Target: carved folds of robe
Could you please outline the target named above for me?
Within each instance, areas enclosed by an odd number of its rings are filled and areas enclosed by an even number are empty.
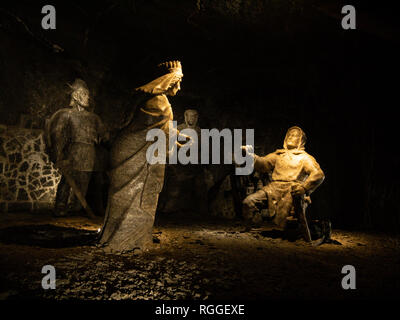
[[[132,250],[136,248],[145,249],[152,241],[152,231],[159,194],[163,185],[165,164],[149,164],[146,158],[146,151],[153,141],[146,141],[146,135],[149,129],[158,128],[164,131],[168,140],[168,131],[173,115],[171,106],[165,94],[148,95],[136,110],[132,120],[122,131],[114,142],[111,151],[110,187],[105,222],[100,242],[107,245],[111,250],[119,251]]]

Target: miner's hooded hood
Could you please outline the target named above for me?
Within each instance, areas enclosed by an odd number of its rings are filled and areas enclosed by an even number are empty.
[[[305,148],[306,139],[306,135],[304,131],[299,127],[298,126],[294,126],[288,129],[285,137],[283,146],[286,151],[287,149],[287,139],[290,132],[290,131],[295,130],[299,130],[301,134],[301,138],[299,144],[296,149],[299,150],[304,150]]]

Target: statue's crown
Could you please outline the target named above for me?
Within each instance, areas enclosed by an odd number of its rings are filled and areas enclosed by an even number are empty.
[[[165,62],[158,65],[158,67],[162,68],[166,68],[169,72],[178,72],[182,73],[182,69],[181,62],[179,61],[167,61],[169,62]]]

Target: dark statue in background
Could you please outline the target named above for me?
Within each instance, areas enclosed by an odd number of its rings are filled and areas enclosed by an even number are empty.
[[[163,191],[160,195],[159,202],[158,211],[163,213],[184,212],[203,214],[207,214],[207,187],[204,175],[205,166],[198,164],[179,164],[167,164],[166,166]],[[193,146],[200,155],[201,134],[201,130],[198,124],[199,115],[197,110],[193,109],[187,109],[184,113],[185,122],[178,125],[177,128],[180,135],[182,135],[182,131],[186,129],[192,129],[197,133],[197,137],[192,136],[191,131],[185,133],[192,138]]]
[[[247,196],[243,202],[243,217],[254,222],[259,222],[262,218],[260,212],[263,205],[267,204],[267,214],[277,226],[285,228],[289,220],[293,218],[300,220],[307,229],[308,227],[305,218],[305,210],[307,205],[311,203],[310,194],[324,181],[324,174],[316,160],[304,150],[306,140],[306,136],[301,128],[295,126],[288,129],[284,141],[283,149],[279,149],[271,153],[264,157],[260,157],[254,154],[251,146],[242,147],[254,157],[254,168],[256,172],[268,174],[270,179],[268,183],[257,191]],[[309,230],[306,230],[306,240],[311,241]]]
[[[94,168],[96,160],[96,145],[108,137],[103,124],[99,116],[94,113],[87,110],[89,106],[89,91],[85,82],[80,79],[76,79],[74,83],[70,87],[72,90],[70,104],[70,108],[63,108],[54,113],[47,123],[46,128],[46,136],[47,146],[49,150],[50,159],[55,163],[56,167],[61,168],[63,172],[73,179],[83,197],[85,197],[92,172]],[[65,216],[70,211],[80,211],[82,207],[75,194],[71,191],[71,187],[67,181],[66,177],[63,175],[57,189],[54,213],[55,216]]]
[[[178,125],[178,131],[181,131],[185,129],[191,129],[195,130],[199,138],[201,137],[201,133],[200,128],[198,125],[198,121],[199,115],[197,110],[193,109],[189,109],[185,110],[184,115],[185,123]]]
[[[156,128],[163,130],[166,134],[168,143],[169,131],[177,133],[177,129],[172,128],[173,112],[167,96],[175,96],[180,89],[180,84],[183,77],[181,63],[176,60],[158,65],[163,75],[147,84],[136,89],[137,93],[142,94],[142,99],[132,116],[127,122],[124,128],[120,131],[112,145],[111,152],[110,186],[106,214],[100,241],[109,251],[127,251],[136,249],[145,250],[152,242],[152,232],[159,195],[163,186],[165,164],[149,164],[146,158],[146,151],[153,141],[146,141],[146,136],[149,129]],[[167,146],[166,150],[172,151]]]

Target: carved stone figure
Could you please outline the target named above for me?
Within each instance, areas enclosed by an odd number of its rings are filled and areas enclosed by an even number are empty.
[[[168,137],[169,128],[172,128],[173,112],[167,96],[174,96],[180,89],[180,83],[183,76],[181,64],[178,60],[159,65],[163,75],[149,83],[135,90],[144,93],[143,99],[134,114],[118,135],[113,143],[111,151],[110,187],[104,225],[102,231],[100,242],[112,251],[128,251],[136,248],[144,250],[152,243],[152,231],[159,194],[163,185],[165,164],[148,164],[146,157],[146,151],[153,142],[146,140],[146,135],[149,129],[158,128],[164,131]]]
[[[197,125],[199,116],[197,110],[191,109],[186,109],[184,113],[185,123],[183,123],[180,125],[179,125],[177,129],[180,131],[186,129],[192,129],[196,131],[199,138],[200,138],[200,127]]]
[[[69,86],[72,90],[70,104],[70,108],[63,108],[54,113],[46,125],[46,136],[51,160],[67,174],[71,177],[84,197],[86,194],[89,182],[95,161],[96,154],[95,147],[100,141],[106,137],[106,132],[103,124],[99,116],[94,113],[87,111],[89,104],[89,91],[85,82],[80,79],[76,79],[74,83]],[[57,188],[54,216],[65,216],[68,211],[79,211],[82,207],[66,180],[65,176],[63,176]],[[70,197],[70,202],[68,207],[68,201]]]
[[[301,128],[295,126],[288,129],[284,142],[283,149],[279,149],[263,158],[253,154],[252,146],[246,146],[245,148],[248,153],[254,156],[254,168],[256,172],[269,174],[270,180],[266,185],[259,190],[245,198],[243,202],[243,216],[247,219],[260,220],[261,215],[260,210],[262,207],[263,203],[268,203],[268,214],[275,224],[283,228],[285,227],[289,216],[295,215],[299,212],[304,212],[305,208],[311,201],[309,195],[324,181],[324,174],[316,160],[304,150],[306,140],[306,136]]]
[[[199,164],[177,164],[170,164],[166,166],[165,174],[164,189],[160,196],[158,210],[165,213],[170,213],[180,211],[195,212],[204,215],[207,211],[207,191],[204,174],[205,167]],[[200,153],[200,127],[197,125],[198,121],[198,114],[197,110],[191,109],[187,109],[184,113],[185,122],[177,126],[179,132],[185,129],[193,129],[197,134],[197,138],[191,140]],[[192,132],[186,132],[189,137]]]

